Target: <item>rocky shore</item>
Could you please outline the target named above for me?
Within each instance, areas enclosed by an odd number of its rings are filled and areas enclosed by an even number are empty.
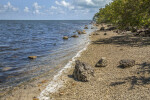
[[[73,67],[65,71],[62,76],[55,80],[56,84],[58,79],[64,84],[58,91],[48,94],[49,98],[53,100],[149,100],[150,98],[149,94],[150,90],[150,61],[149,57],[150,53],[150,47],[149,38],[147,35],[145,36],[138,35],[128,31],[121,31],[117,29],[111,25],[107,25],[103,24],[104,25],[95,25],[99,29],[89,35],[90,43],[85,51],[81,53],[81,56],[77,58],[75,63],[73,63]],[[43,100],[45,99],[38,98],[40,94],[47,86],[52,79],[48,79],[48,76],[43,79],[36,81],[27,87],[21,86],[13,89],[10,95],[1,100],[17,100],[15,99],[24,100]]]
[[[65,80],[68,80],[62,88],[60,88],[58,92],[51,94],[51,98],[55,100],[149,100],[150,98],[149,94],[150,90],[150,62],[149,58],[150,52],[149,37],[138,35],[138,36],[127,31],[119,32],[115,27],[111,27],[111,25],[97,25],[97,26],[100,30],[93,32],[90,36],[91,42],[86,51],[83,52],[74,66],[69,72],[66,76]],[[91,77],[93,78],[89,78],[89,76]],[[93,75],[94,72],[94,77]]]

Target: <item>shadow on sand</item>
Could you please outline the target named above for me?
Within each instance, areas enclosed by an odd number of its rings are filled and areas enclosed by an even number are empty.
[[[110,38],[104,39],[100,39],[96,41],[91,42],[94,44],[110,44],[123,45],[135,47],[144,46],[150,45],[150,38],[148,37],[137,37],[130,35],[127,35],[123,36],[115,36]]]
[[[131,83],[130,84],[129,90],[130,90],[134,89],[135,85],[139,86],[143,85],[150,84],[150,63],[148,63],[146,62],[138,65],[141,67],[137,68],[136,75],[134,76],[128,77],[121,79],[119,79],[121,80],[117,82],[113,82],[109,85],[111,86],[115,86],[120,85],[127,83]]]

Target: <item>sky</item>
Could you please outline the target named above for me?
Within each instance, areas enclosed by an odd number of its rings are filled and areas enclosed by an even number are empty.
[[[98,9],[103,7],[110,2],[112,1],[110,0],[0,0],[0,20],[91,20],[93,17],[95,13],[99,11],[100,10]]]

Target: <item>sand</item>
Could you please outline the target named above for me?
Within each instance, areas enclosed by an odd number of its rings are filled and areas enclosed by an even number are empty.
[[[150,47],[149,38],[143,37],[135,37],[131,35],[119,34],[116,33],[112,31],[103,32],[97,31],[92,33],[90,37],[91,42],[88,46],[86,51],[82,52],[81,57],[77,58],[78,59],[82,61],[87,63],[93,67],[95,71],[95,77],[91,80],[89,82],[85,82],[75,81],[72,77],[72,75],[74,67],[70,69],[63,74],[62,80],[64,80],[64,86],[61,88],[55,93],[53,93],[49,95],[52,100],[150,100],[150,94],[149,96],[150,90],[150,57],[149,59],[150,51]],[[38,97],[40,94],[42,90],[44,90],[51,80],[47,76],[41,80],[35,79],[38,80],[34,82],[30,85],[27,86],[29,87],[22,86],[12,89],[12,92],[8,94],[3,98],[0,100],[34,100],[33,97]],[[136,61],[136,65],[132,67],[123,69],[118,67],[119,63],[118,62],[123,59],[132,59]],[[108,61],[108,65],[107,67],[99,68],[95,67],[95,65],[102,57],[106,57]],[[105,36],[104,33],[108,33]],[[97,35],[93,34],[97,33]],[[97,27],[100,28],[101,26]],[[39,99],[34,99],[37,100]]]
[[[78,59],[82,61],[87,63],[93,67],[95,71],[95,78],[88,82],[82,82],[76,81],[72,78],[73,68],[68,74],[68,76],[66,84],[56,93],[51,94],[51,98],[54,100],[150,100],[150,94],[149,96],[150,90],[150,57],[149,59],[150,51],[149,38],[147,37],[135,37],[131,35],[119,34],[116,33],[112,31],[106,31],[107,35],[104,35],[105,32],[104,32],[97,31],[92,34],[98,33],[100,35],[92,35],[90,36],[91,42],[86,51],[84,51]],[[136,65],[132,67],[123,69],[118,67],[119,65],[119,61],[123,59],[132,59],[136,61]],[[108,61],[108,66],[103,68],[96,68],[95,65],[102,57],[106,57]]]

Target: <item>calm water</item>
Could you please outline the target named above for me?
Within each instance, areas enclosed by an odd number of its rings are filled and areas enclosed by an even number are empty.
[[[87,41],[87,34],[85,35],[80,35],[79,38],[70,38],[67,40],[63,40],[62,37],[65,36],[70,36],[76,34],[78,34],[73,31],[84,29],[84,25],[88,25],[91,21],[0,21],[0,88],[2,88],[19,84],[21,82],[26,81],[34,77],[36,77],[51,70],[62,67],[80,50],[83,48]],[[37,56],[37,59],[33,60],[28,59],[28,56],[32,56],[33,55]],[[88,29],[87,32],[91,32],[91,29]],[[10,68],[6,70],[7,66],[8,67]]]

